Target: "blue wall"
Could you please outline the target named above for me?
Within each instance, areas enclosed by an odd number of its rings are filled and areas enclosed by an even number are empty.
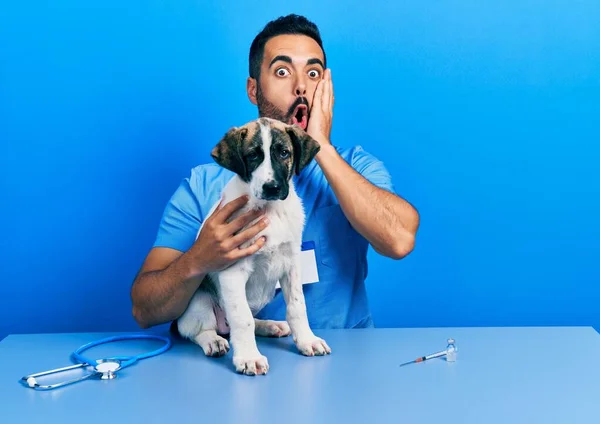
[[[274,1],[259,9],[254,2],[212,2],[82,1],[64,0],[55,2],[25,1],[3,2],[0,8],[0,185],[1,258],[0,337],[15,332],[110,331],[137,329],[130,313],[129,287],[155,236],[165,202],[192,166],[209,160],[208,151],[228,127],[254,119],[256,111],[246,98],[247,52],[253,36],[271,18],[293,11],[307,15],[320,25],[333,72],[336,106],[333,136],[340,145],[360,144],[385,160],[400,193],[417,206],[423,218],[416,250],[410,257],[397,263],[370,253],[370,299],[378,326],[594,325],[600,328],[600,272],[598,247],[600,238],[600,118],[600,3],[596,1],[415,1],[392,4],[304,1],[294,10]]]

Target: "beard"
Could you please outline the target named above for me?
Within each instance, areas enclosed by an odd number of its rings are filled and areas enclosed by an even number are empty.
[[[265,117],[278,120],[287,124],[291,124],[296,108],[300,105],[305,105],[307,112],[307,123],[310,118],[309,104],[306,97],[297,97],[295,101],[290,106],[287,111],[283,111],[271,102],[265,98],[259,84],[257,87],[257,102],[259,117]]]

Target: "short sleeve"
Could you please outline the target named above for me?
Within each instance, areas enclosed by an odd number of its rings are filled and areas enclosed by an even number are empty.
[[[198,231],[202,222],[202,217],[201,208],[195,194],[196,190],[193,188],[197,186],[197,175],[192,171],[190,177],[183,179],[179,186],[169,200],[164,210],[159,226],[157,235],[155,240],[154,247],[166,247],[185,252],[193,245]]]
[[[361,147],[357,146],[353,153],[351,161],[351,166],[371,183],[380,188],[390,192],[395,193],[395,191],[391,176],[381,160],[378,159],[373,155],[367,152]]]

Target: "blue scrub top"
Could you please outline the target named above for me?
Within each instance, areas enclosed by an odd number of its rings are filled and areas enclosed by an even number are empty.
[[[309,322],[313,329],[332,328],[362,328],[374,326],[369,307],[365,285],[367,274],[367,261],[368,241],[351,227],[319,165],[313,160],[294,180],[296,190],[303,202],[306,216],[306,223],[303,234],[303,243],[314,242],[319,282],[303,286]],[[221,191],[234,174],[230,171],[212,163],[197,166],[191,170],[191,175],[183,180],[167,204],[161,220],[154,246],[171,248],[186,252],[193,244],[200,226],[212,207],[220,198]],[[395,192],[391,178],[382,162],[358,146],[346,149],[335,148],[345,161],[370,182],[386,191]],[[285,320],[285,303],[281,291],[277,290],[275,297],[259,314],[256,318]]]

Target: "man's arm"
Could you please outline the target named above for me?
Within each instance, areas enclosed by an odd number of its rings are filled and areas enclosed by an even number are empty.
[[[232,214],[249,201],[245,195],[218,208],[205,222],[195,242],[187,252],[183,253],[177,249],[155,247],[149,253],[131,288],[132,310],[133,316],[140,327],[147,328],[174,320],[184,312],[195,291],[199,286],[207,273],[224,269],[242,258],[256,253],[265,243],[265,237],[259,238],[251,245],[243,249],[239,246],[255,236],[269,224],[263,218],[243,231],[239,231],[254,220],[260,218],[265,212],[261,210],[251,210],[228,222]]]
[[[134,318],[140,327],[147,328],[173,320],[180,316],[185,310],[194,292],[200,285],[205,275],[190,258],[190,251],[184,253],[175,249],[155,247],[149,253],[140,271],[134,281],[131,291],[131,297],[133,306],[132,311]]]
[[[330,142],[334,98],[331,71],[327,69],[315,92],[307,133],[313,137],[322,146],[315,159],[322,169],[336,196],[345,215],[353,227],[368,240],[375,250],[381,254],[396,259],[403,258],[411,252],[414,246],[416,233],[419,225],[419,216],[417,211],[407,202],[398,196],[376,186],[353,169],[337,152]]]
[[[316,158],[335,194],[345,215],[353,227],[368,240],[375,250],[385,256],[397,259],[403,258],[411,252],[414,246],[416,233],[419,225],[419,217],[417,212],[410,204],[400,197],[374,185],[354,169],[340,156],[332,145],[321,145],[321,149]]]

